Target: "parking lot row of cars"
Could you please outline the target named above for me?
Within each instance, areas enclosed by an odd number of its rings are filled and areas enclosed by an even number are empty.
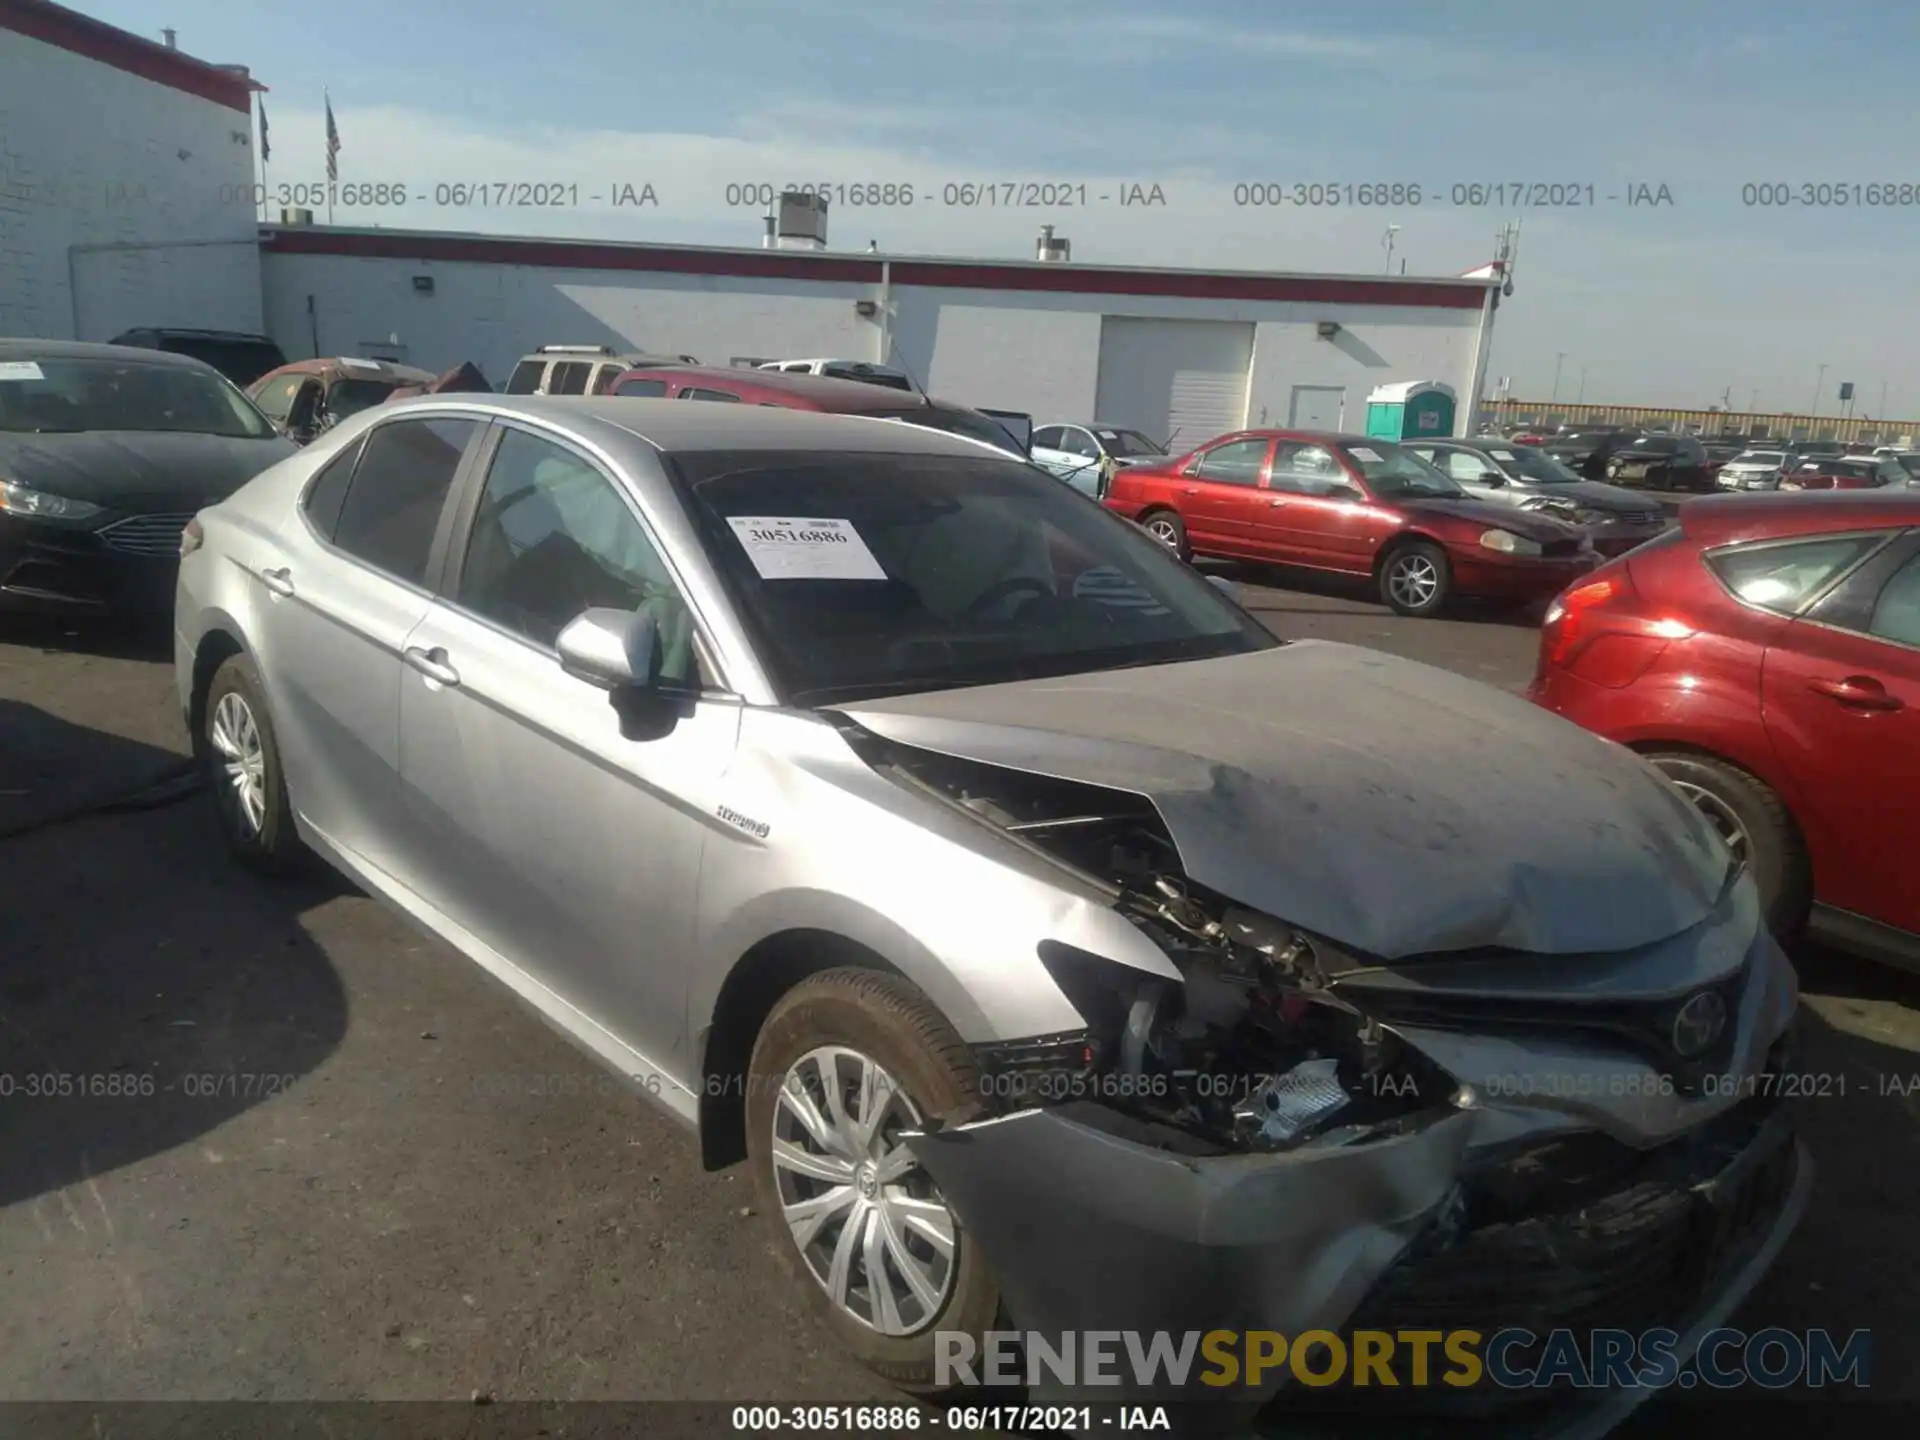
[[[1459,1304],[1464,1275],[1500,1277],[1471,1309],[1476,1328],[1704,1328],[1757,1284],[1806,1206],[1812,1172],[1778,1105],[1798,989],[1776,934],[1834,917],[1894,949],[1920,929],[1902,864],[1920,835],[1862,818],[1865,805],[1920,793],[1920,495],[1713,498],[1665,512],[1497,445],[1252,429],[1112,465],[1093,502],[1030,463],[1036,438],[1081,441],[885,385],[738,367],[625,365],[597,397],[448,390],[363,407],[297,444],[194,361],[40,342],[0,342],[0,596],[44,601],[62,564],[136,559],[173,631],[177,700],[234,857],[266,873],[323,860],[443,939],[697,1135],[708,1167],[747,1163],[765,1233],[841,1344],[895,1384],[932,1389],[940,1331],[1218,1328],[1310,1313],[1334,1328],[1400,1328]],[[1434,614],[1458,593],[1552,600],[1526,699],[1370,649],[1277,637],[1187,562],[1220,558],[1312,568],[1367,582],[1404,614]],[[1627,1409],[1644,1391],[1571,1392],[1568,1407]],[[216,482],[207,455],[246,453]]]

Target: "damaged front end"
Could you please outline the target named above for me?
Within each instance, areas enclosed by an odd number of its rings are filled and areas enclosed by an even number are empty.
[[[1038,959],[1085,1022],[1083,1029],[976,1047],[991,1114],[966,1125],[931,1125],[909,1144],[994,1267],[1016,1328],[1037,1333],[1471,1329],[1669,1328],[1694,1338],[1723,1317],[1769,1265],[1804,1207],[1811,1168],[1758,1086],[1740,1080],[1786,1064],[1783,1038],[1796,998],[1790,965],[1758,922],[1749,884],[1737,878],[1699,929],[1625,956],[1447,955],[1380,961],[1247,908],[1194,882],[1147,797],[857,736],[868,762],[1094,882],[1175,964],[1178,983],[1051,940]],[[1509,1392],[1421,1390],[1381,1405],[1378,1392],[1290,1387],[1276,1399],[1302,1420],[1309,1409],[1423,1416],[1442,1406],[1478,1423],[1497,1413],[1529,1434],[1588,1434],[1645,1396],[1581,1393],[1581,1409],[1521,1411]],[[1222,1398],[1222,1392],[1131,1382],[1070,1391],[1040,1374],[1040,1399]]]

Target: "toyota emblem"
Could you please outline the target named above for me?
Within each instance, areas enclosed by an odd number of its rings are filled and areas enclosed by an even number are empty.
[[[1673,1051],[1683,1058],[1692,1059],[1709,1050],[1721,1036],[1727,1020],[1727,1007],[1720,995],[1711,991],[1703,991],[1690,998],[1675,1015],[1670,1036]]]

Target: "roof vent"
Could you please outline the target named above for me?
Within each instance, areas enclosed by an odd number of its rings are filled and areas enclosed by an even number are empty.
[[[777,249],[826,250],[828,201],[824,195],[798,191],[786,191],[781,194],[777,204],[775,237]]]
[[[1041,262],[1064,263],[1070,261],[1070,240],[1064,237],[1056,237],[1052,224],[1042,225],[1036,248],[1036,259]]]
[[[171,28],[164,28],[162,32],[164,47],[169,50],[177,50],[176,31]]]

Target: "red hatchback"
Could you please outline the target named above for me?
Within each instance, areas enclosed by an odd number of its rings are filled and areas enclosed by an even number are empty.
[[[1387,604],[1403,615],[1438,614],[1456,594],[1532,601],[1554,595],[1599,561],[1583,530],[1549,517],[1477,500],[1445,474],[1396,444],[1365,437],[1301,431],[1242,431],[1222,437],[1197,450],[1159,465],[1126,468],[1115,475],[1102,504],[1143,526],[1183,558],[1206,556],[1275,564],[1370,578]]]
[[[1531,696],[1537,703],[1646,755],[1709,816],[1752,869],[1777,933],[1790,934],[1806,923],[1884,958],[1920,964],[1920,562],[1920,495],[1880,492],[1702,499],[1682,507],[1678,528],[1606,565],[1555,602],[1546,619]]]

